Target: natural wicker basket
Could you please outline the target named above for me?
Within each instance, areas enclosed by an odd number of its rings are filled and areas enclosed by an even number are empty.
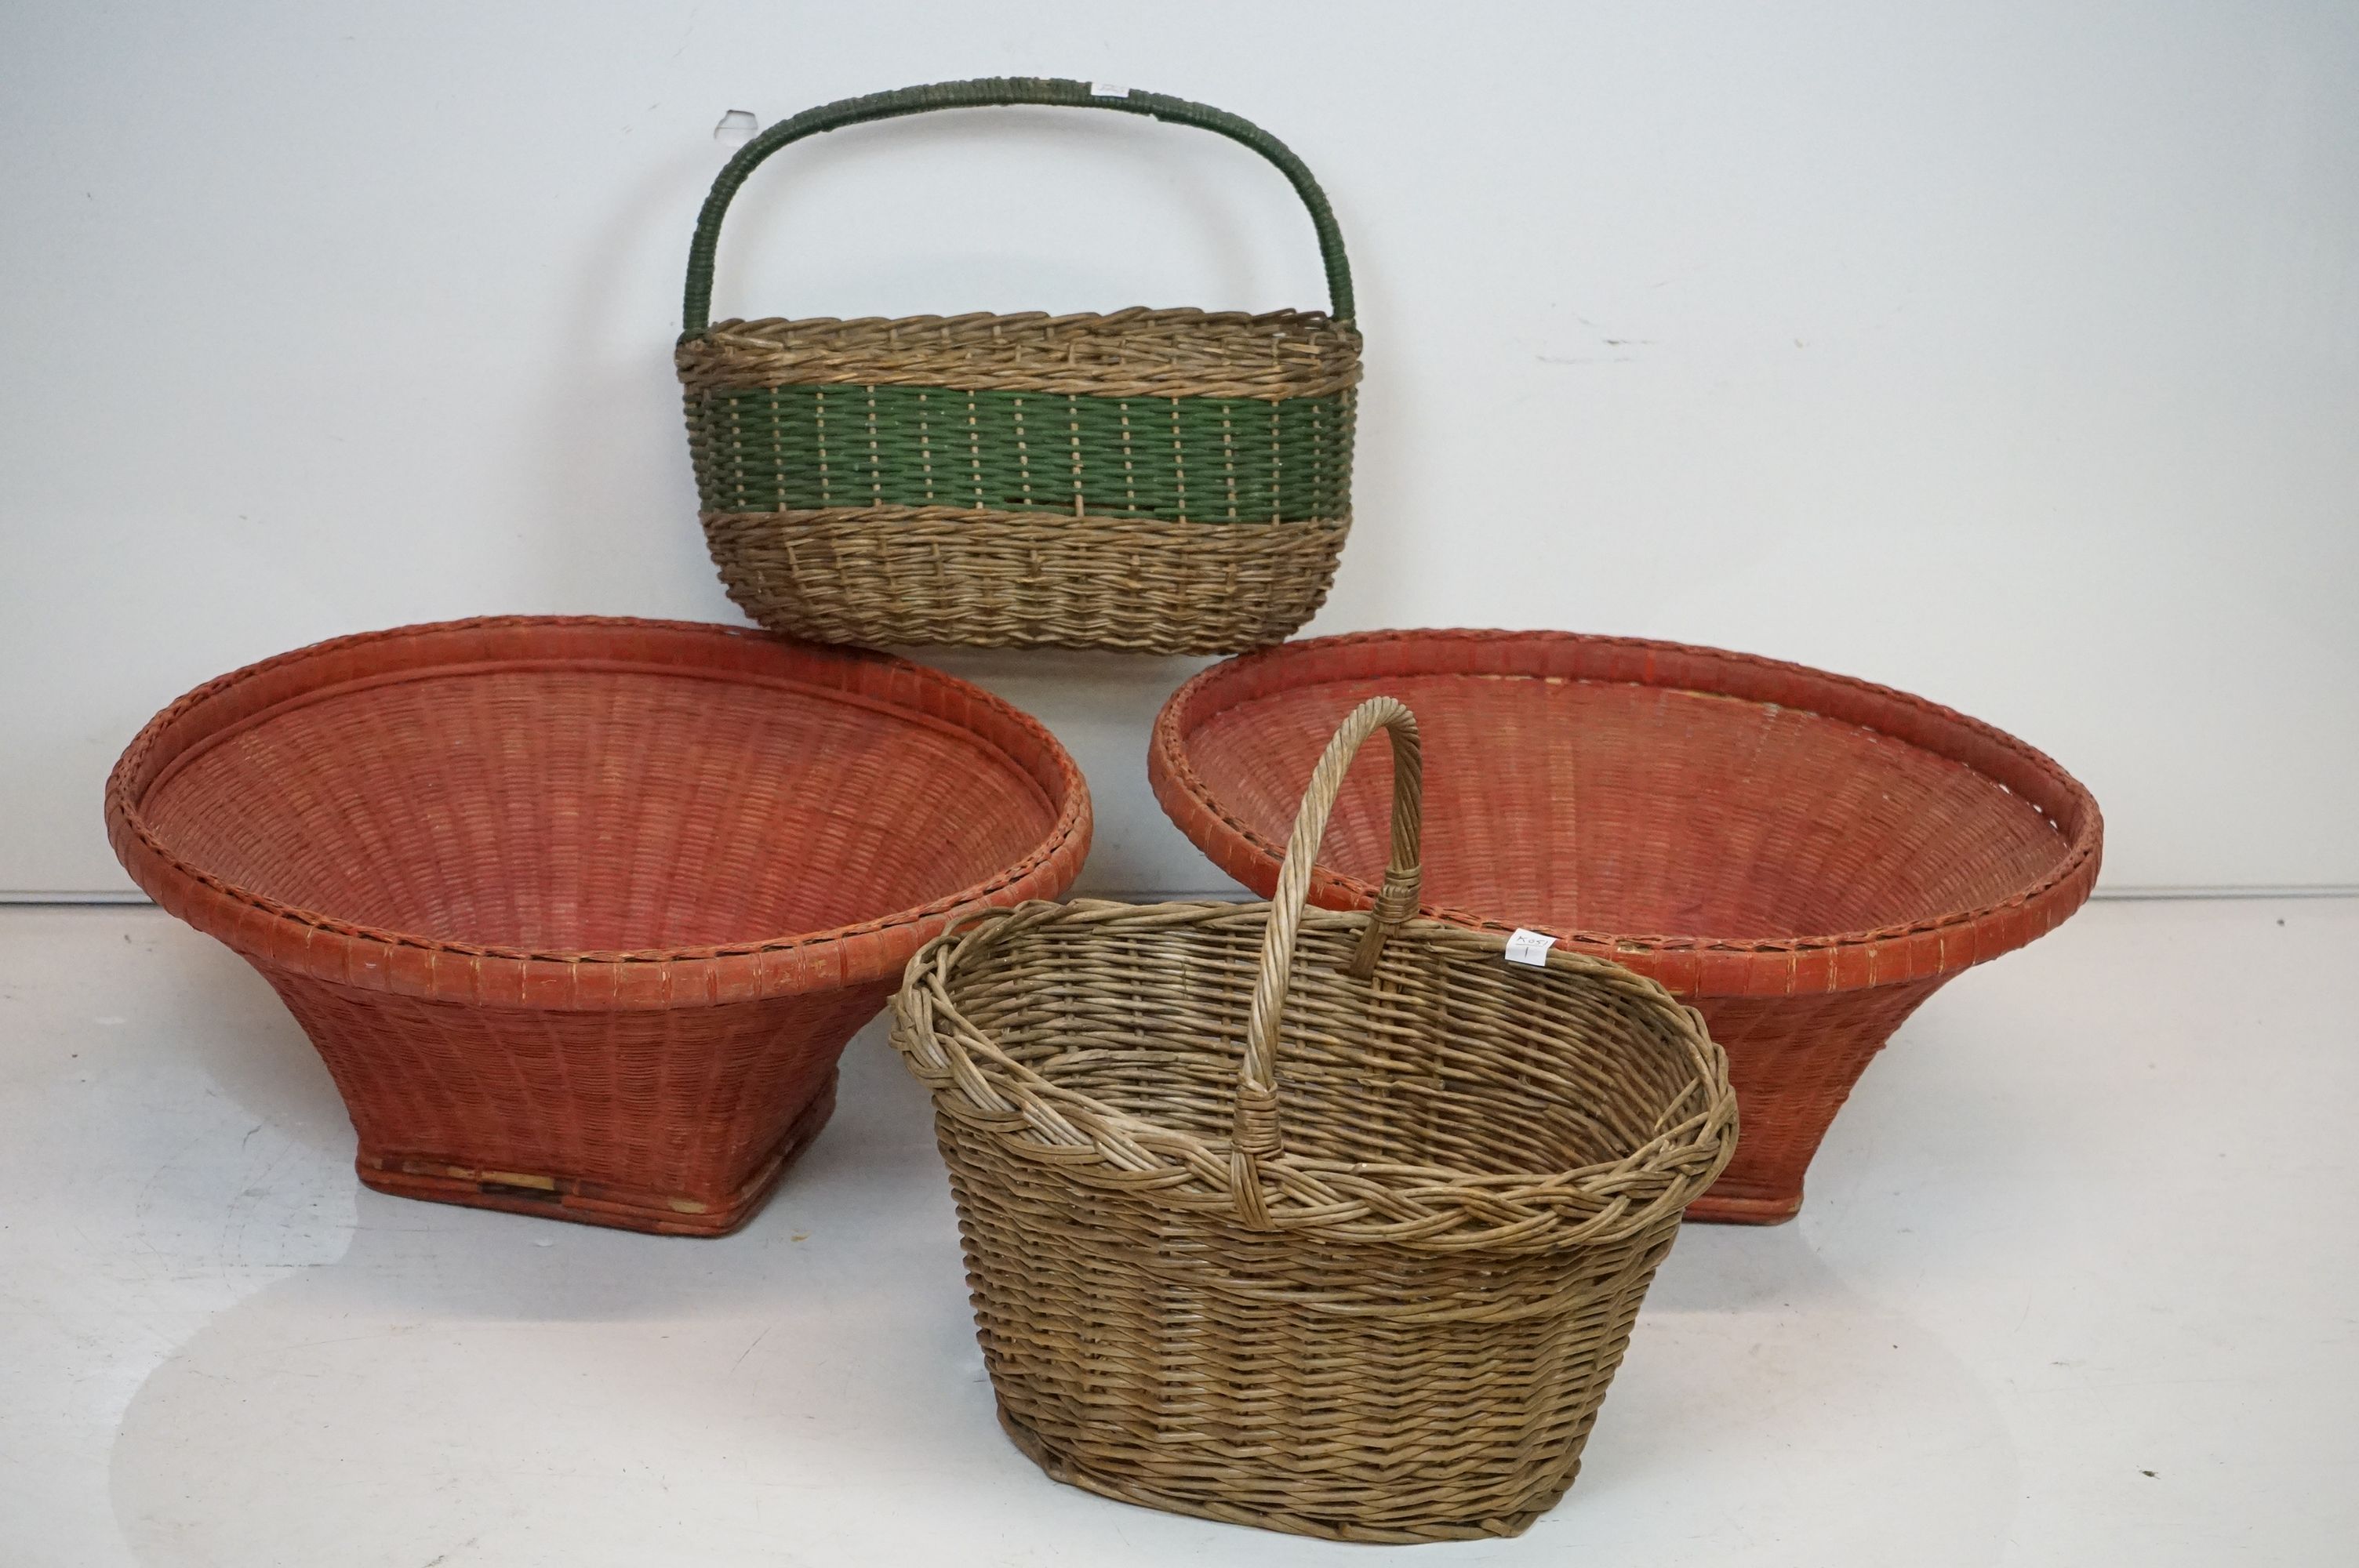
[[[360,1177],[383,1191],[654,1231],[713,1235],[744,1222],[827,1118],[843,1042],[882,1006],[911,952],[962,913],[1061,892],[1078,871],[1090,838],[1088,794],[1068,756],[1038,724],[969,684],[879,654],[786,643],[746,630],[658,622],[517,618],[412,627],[323,643],[215,679],[164,710],[130,745],[106,790],[109,837],[131,876],[167,910],[237,950],[277,989],[327,1062],[356,1126]]]
[[[1300,160],[1267,133],[1225,112],[1164,96],[1049,79],[992,79],[902,90],[826,104],[777,124],[743,147],[717,177],[694,232],[677,354],[705,534],[731,598],[766,627],[837,643],[1105,648],[1156,653],[1220,653],[1277,642],[1307,622],[1324,599],[1347,531],[1359,345],[1343,243],[1322,192]],[[1312,215],[1324,258],[1332,314],[1137,309],[1052,318],[1043,314],[709,321],[715,250],[728,205],[750,173],[780,146],[843,125],[935,110],[1014,104],[1087,106],[1150,116],[1214,131],[1255,150],[1284,172]]]
[[[1873,1056],[1915,1008],[1955,973],[2034,940],[2080,907],[2097,875],[2103,829],[2095,801],[2052,760],[1996,729],[1908,694],[1791,664],[1669,643],[1550,633],[1416,631],[1307,640],[1212,666],[1167,701],[1150,742],[1149,780],[1171,820],[1225,871],[1256,890],[1274,886],[1291,785],[1339,715],[1377,691],[1415,703],[1445,758],[1428,784],[1427,914],[1485,930],[1529,926],[1627,966],[1693,1000],[1728,1055],[1745,1115],[1745,1137],[1724,1177],[1690,1209],[1690,1218],[1768,1223],[1799,1212],[1806,1171],[1835,1114]],[[1364,907],[1375,897],[1385,843],[1381,778],[1362,778],[1342,801],[1334,840],[1309,896],[1328,908]]]
[[[1596,958],[1556,950],[1533,968],[1506,962],[1503,938],[1417,917],[1419,747],[1408,708],[1380,697],[1354,710],[1310,774],[1272,903],[1031,904],[977,916],[919,951],[895,1001],[893,1043],[931,1092],[958,1209],[981,1342],[1006,1432],[1052,1476],[1123,1501],[1334,1539],[1408,1542],[1518,1533],[1568,1487],[1652,1273],[1673,1242],[1686,1202],[1712,1183],[1735,1141],[1735,1106],[1723,1057],[1697,1018],[1653,983]],[[1304,912],[1313,856],[1353,752],[1380,725],[1394,743],[1392,858],[1377,914]]]

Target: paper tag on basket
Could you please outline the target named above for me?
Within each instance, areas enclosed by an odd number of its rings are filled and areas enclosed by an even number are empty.
[[[1505,957],[1507,961],[1528,966],[1545,968],[1547,961],[1547,953],[1557,942],[1554,936],[1526,928],[1516,928],[1506,944]]]
[[[1088,86],[1091,96],[1120,98],[1128,96],[1132,91],[1128,86],[1115,83],[1093,81]]]

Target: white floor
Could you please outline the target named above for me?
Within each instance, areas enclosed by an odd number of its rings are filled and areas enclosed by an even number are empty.
[[[11,1568],[742,1564],[1365,1563],[1375,1552],[1161,1516],[1054,1486],[1002,1441],[969,1327],[949,1203],[919,1094],[872,1029],[853,1044],[836,1122],[747,1232],[723,1241],[660,1239],[387,1198],[356,1187],[350,1131],[327,1076],[266,988],[229,954],[149,909],[0,910],[0,1563]],[[2359,1163],[2351,1131],[2359,1066],[2343,1003],[2359,939],[2359,902],[2099,903],[2036,947],[1953,982],[1873,1068],[1818,1161],[1803,1217],[1779,1229],[1690,1227],[1658,1281],[1572,1494],[1521,1541],[1417,1549],[1418,1563],[1855,1564],[2345,1563],[2359,1561]]]

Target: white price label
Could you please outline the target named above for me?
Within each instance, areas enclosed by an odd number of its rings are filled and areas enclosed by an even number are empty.
[[[1507,961],[1532,967],[1546,967],[1548,951],[1557,943],[1554,936],[1525,928],[1518,928],[1508,937],[1504,956]]]

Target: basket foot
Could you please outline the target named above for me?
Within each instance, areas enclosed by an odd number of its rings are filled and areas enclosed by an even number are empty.
[[[427,1156],[375,1153],[364,1147],[354,1163],[363,1184],[387,1195],[665,1235],[715,1237],[736,1231],[760,1209],[792,1162],[825,1126],[835,1106],[836,1076],[832,1071],[825,1085],[741,1185],[720,1203],[577,1178],[488,1169]]]
[[[1440,1541],[1481,1540],[1520,1535],[1559,1501],[1580,1467],[1576,1459],[1560,1484],[1530,1508],[1507,1516],[1470,1522],[1453,1522],[1400,1528],[1373,1528],[1333,1519],[1273,1512],[1165,1494],[1135,1483],[1100,1476],[1059,1456],[1035,1432],[995,1400],[999,1423],[1011,1443],[1051,1479],[1115,1501],[1180,1515],[1328,1540],[1385,1544],[1418,1544]]]
[[[1684,1213],[1688,1222],[1757,1225],[1762,1226],[1781,1224],[1797,1217],[1803,1205],[1803,1193],[1799,1187],[1788,1193],[1727,1192],[1717,1186],[1690,1203]]]

